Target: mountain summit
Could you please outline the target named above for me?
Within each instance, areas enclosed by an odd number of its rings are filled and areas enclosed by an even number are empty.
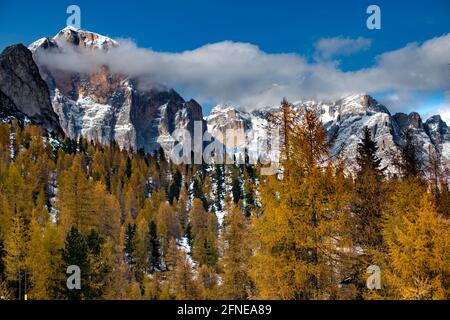
[[[57,48],[66,43],[76,47],[90,49],[100,49],[107,50],[118,46],[119,44],[114,40],[110,38],[93,32],[81,30],[75,28],[67,25],[67,27],[58,32],[53,38],[42,38],[32,43],[28,48],[34,53],[39,50],[43,49],[45,50],[51,48]]]

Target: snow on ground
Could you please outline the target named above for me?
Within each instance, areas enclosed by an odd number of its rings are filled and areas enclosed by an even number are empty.
[[[328,105],[323,105],[322,108],[321,120],[323,124],[336,120],[335,117],[332,116],[330,110],[330,106]]]
[[[225,201],[223,199],[219,202],[221,202],[222,210],[216,210],[215,212],[218,222],[220,229],[223,225],[223,224],[225,213],[224,206],[225,208]]]
[[[191,246],[190,248],[189,243],[187,237],[182,237],[178,242],[177,244],[179,249],[181,249],[188,254],[192,253],[191,252]]]
[[[184,251],[190,264],[195,268],[197,267],[197,263],[193,260],[191,255],[192,249],[189,245],[188,240],[186,237],[182,237],[181,239],[177,240],[177,248]]]
[[[15,155],[14,150],[14,146],[15,134],[11,129],[10,136],[10,159],[13,160]]]

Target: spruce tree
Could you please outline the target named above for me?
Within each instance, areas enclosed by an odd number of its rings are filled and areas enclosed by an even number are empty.
[[[135,257],[136,246],[135,244],[136,228],[137,228],[136,224],[127,223],[125,234],[124,253],[125,253],[127,262],[130,267],[132,267],[136,264]]]
[[[197,178],[194,179],[193,190],[193,197],[198,199],[201,200],[202,203],[205,210],[208,210],[209,204],[208,206],[208,201],[203,191],[203,185],[201,181]]]
[[[150,273],[152,273],[157,269],[159,269],[160,265],[160,247],[159,240],[157,232],[157,228],[156,224],[153,220],[151,221],[150,221],[148,229],[149,229],[147,243],[147,247],[149,260],[148,262]]]
[[[243,198],[242,194],[241,183],[239,175],[237,175],[233,177],[232,184],[232,188],[233,202],[236,204],[240,202]]]
[[[357,166],[354,183],[354,190],[351,205],[351,214],[348,220],[347,230],[351,237],[353,249],[349,252],[354,252],[351,256],[347,273],[347,281],[353,285],[356,290],[356,296],[361,297],[362,293],[366,289],[365,278],[366,267],[374,263],[374,255],[378,252],[383,249],[383,235],[382,231],[383,223],[383,215],[387,200],[387,191],[385,186],[384,175],[385,168],[381,167],[381,159],[377,156],[378,148],[377,144],[372,138],[372,132],[368,127],[364,127],[362,140],[357,146],[357,154],[356,158]]]
[[[253,211],[256,207],[256,204],[255,193],[253,185],[250,183],[249,183],[245,191],[245,215],[248,217],[250,217]]]
[[[381,228],[383,204],[385,203],[385,196],[383,188],[384,170],[381,166],[381,159],[377,157],[378,148],[376,142],[372,140],[370,128],[364,126],[363,137],[357,148],[357,155],[356,159],[358,166],[356,173],[355,186],[355,195],[353,201],[352,211],[354,215],[354,240],[356,245],[373,247],[381,245],[382,239]]]
[[[110,275],[112,271],[110,255],[111,257],[111,247],[107,245],[105,239],[100,236],[97,231],[92,229],[86,237],[86,241],[88,249],[89,281],[84,292],[84,299],[92,300],[101,299],[105,293],[110,280]]]
[[[103,244],[105,243],[105,241],[95,230],[91,229],[91,230],[87,236],[87,239],[86,239],[88,247],[90,253],[94,255],[99,256],[101,252]]]
[[[222,203],[222,201],[224,197],[224,181],[225,169],[223,165],[216,165],[214,174],[215,178],[216,186],[216,197],[215,195],[216,210],[221,211],[223,210]]]
[[[171,205],[173,204],[174,200],[178,201],[179,200],[182,183],[182,177],[181,173],[177,170],[176,170],[174,175],[173,176],[173,181],[169,188],[168,196],[168,200]]]
[[[67,299],[72,300],[81,300],[87,293],[89,284],[88,281],[89,272],[88,249],[89,251],[88,244],[85,238],[78,230],[74,225],[66,236],[64,248],[62,252],[62,257],[64,270],[62,271],[65,273],[67,267],[73,265],[79,266],[81,273],[81,290],[69,290],[66,286],[65,280],[62,284],[63,291]]]
[[[415,179],[421,179],[423,176],[423,165],[422,161],[418,157],[418,150],[417,143],[411,131],[409,130],[404,133],[405,145],[402,147],[400,161],[398,165],[404,178]]]

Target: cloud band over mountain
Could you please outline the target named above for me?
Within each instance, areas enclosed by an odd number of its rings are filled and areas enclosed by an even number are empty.
[[[450,90],[450,33],[421,43],[411,43],[397,50],[386,52],[378,56],[371,67],[353,71],[342,71],[337,61],[318,59],[312,62],[304,56],[292,53],[284,54],[266,53],[253,44],[227,41],[205,45],[194,50],[179,53],[159,52],[139,47],[132,41],[125,39],[119,40],[120,46],[109,50],[78,51],[70,46],[63,47],[63,53],[45,51],[37,54],[40,64],[48,65],[62,70],[88,72],[98,65],[107,65],[111,71],[141,78],[143,86],[157,83],[176,88],[185,95],[193,96],[201,102],[230,103],[250,109],[278,104],[282,96],[292,100],[303,98],[332,99],[359,92],[376,93],[389,92],[406,97],[414,93],[441,92],[449,94]],[[360,38],[354,40],[339,37],[335,40],[325,39],[316,43],[322,55],[328,58],[341,54],[347,55],[365,48],[371,43],[368,39]],[[400,110],[406,106],[393,98],[391,108]],[[448,103],[444,103],[440,109],[450,107]]]

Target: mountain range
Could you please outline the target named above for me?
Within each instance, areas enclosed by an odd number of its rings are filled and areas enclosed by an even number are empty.
[[[142,89],[141,79],[111,72],[107,66],[101,65],[87,72],[65,70],[42,58],[49,52],[64,54],[68,48],[87,55],[97,51],[108,52],[121,44],[109,38],[95,33],[67,27],[50,38],[43,38],[31,44],[28,49],[21,45],[9,46],[0,56],[0,103],[1,117],[5,119],[11,116],[26,118],[45,127],[51,131],[64,132],[66,136],[76,139],[80,136],[107,144],[115,141],[123,148],[153,152],[161,146],[168,151],[174,143],[170,133],[177,129],[187,129],[193,134],[195,121],[203,121],[203,128],[215,136],[229,129],[253,130],[253,137],[248,137],[250,149],[266,137],[268,116],[278,110],[279,106],[270,106],[250,112],[241,106],[218,105],[205,117],[199,103],[192,99],[186,100],[174,90],[157,83],[151,88]],[[450,163],[450,129],[438,114],[423,121],[418,113],[405,114],[401,113],[391,114],[388,108],[366,94],[356,94],[338,100],[322,101],[297,101],[292,104],[299,111],[306,108],[315,111],[322,121],[330,138],[333,138],[332,156],[340,156],[347,160],[349,169],[355,166],[356,149],[364,127],[369,127],[379,147],[379,156],[385,165],[389,165],[405,143],[405,132],[411,132],[419,148],[419,157],[427,159],[431,151],[439,153],[446,163]]]

